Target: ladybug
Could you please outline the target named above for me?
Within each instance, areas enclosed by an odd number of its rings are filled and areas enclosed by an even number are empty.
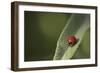
[[[67,39],[68,44],[71,45],[75,45],[75,44],[77,40],[75,36],[68,36]]]

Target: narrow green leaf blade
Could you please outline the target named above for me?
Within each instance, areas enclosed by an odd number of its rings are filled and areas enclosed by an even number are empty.
[[[70,19],[66,25],[61,33],[61,34],[58,40],[56,50],[54,57],[54,60],[65,59],[70,59],[74,54],[79,46],[80,43],[85,32],[89,27],[89,15],[87,14],[73,14],[70,18]],[[70,35],[75,35],[78,39],[78,40],[77,44],[72,47],[69,46],[66,41],[66,37]]]

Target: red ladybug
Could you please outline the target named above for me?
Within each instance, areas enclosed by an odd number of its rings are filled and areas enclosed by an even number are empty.
[[[70,45],[74,45],[75,44],[77,40],[75,36],[68,36],[67,39],[68,44]]]

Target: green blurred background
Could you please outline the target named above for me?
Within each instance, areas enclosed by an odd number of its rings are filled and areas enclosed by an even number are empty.
[[[69,13],[57,13],[53,12],[55,13],[51,12],[37,12],[29,11],[25,11],[24,14],[24,24],[25,22],[24,26],[25,24],[24,29],[24,37],[25,35],[24,40],[25,40],[24,45],[25,49],[24,54],[24,60],[27,61],[33,61],[48,60],[53,60],[53,57],[55,52],[57,41],[59,37],[61,32],[69,18],[71,14]]]

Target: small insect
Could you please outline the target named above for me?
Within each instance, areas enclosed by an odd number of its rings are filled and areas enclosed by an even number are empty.
[[[73,46],[74,45],[76,44],[77,40],[75,36],[68,36],[67,39],[68,44]]]

